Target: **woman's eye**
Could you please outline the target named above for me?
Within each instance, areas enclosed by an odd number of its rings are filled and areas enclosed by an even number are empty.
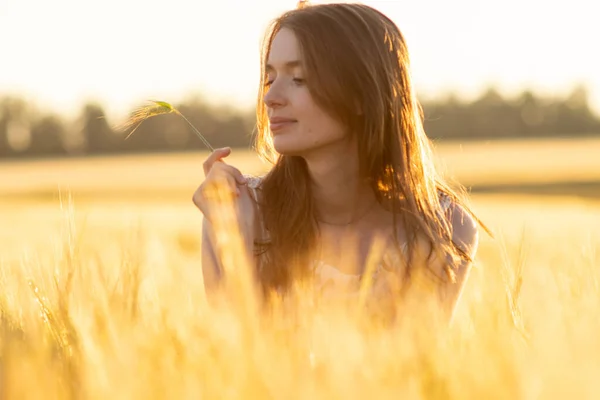
[[[301,86],[305,84],[305,79],[301,78],[293,78],[292,81],[296,86]],[[267,79],[269,78],[265,79],[264,85],[265,87],[269,87],[273,84],[275,79]]]
[[[265,75],[263,81],[264,79],[264,85],[267,86],[271,86],[273,83],[275,78],[269,75]]]

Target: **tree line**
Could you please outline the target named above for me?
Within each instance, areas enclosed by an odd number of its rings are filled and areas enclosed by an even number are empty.
[[[172,115],[161,115],[146,120],[133,135],[126,139],[127,132],[119,131],[107,119],[102,105],[93,103],[84,104],[77,119],[68,121],[58,115],[37,110],[22,99],[6,96],[0,98],[0,159],[50,156],[54,157],[125,153],[179,151],[203,149],[204,145],[182,119]],[[466,102],[453,95],[422,101],[425,128],[428,135],[434,139],[491,139],[498,138],[574,136],[600,134],[600,118],[590,109],[588,92],[584,86],[578,86],[563,98],[543,97],[528,89],[513,98],[505,98],[494,87],[487,90],[474,100]],[[241,111],[222,105],[215,105],[200,98],[196,98],[175,105],[207,139],[215,147],[247,147],[251,145],[255,121],[254,110]]]

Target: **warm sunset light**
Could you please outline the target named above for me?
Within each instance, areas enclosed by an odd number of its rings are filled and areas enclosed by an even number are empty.
[[[595,1],[366,0],[362,3],[315,1],[298,6],[297,0],[0,0],[0,399],[367,399],[524,399],[600,399],[600,317],[600,57],[595,53],[600,31]]]

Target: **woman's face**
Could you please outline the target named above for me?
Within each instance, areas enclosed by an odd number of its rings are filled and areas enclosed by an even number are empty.
[[[349,135],[344,127],[315,103],[305,82],[306,77],[302,67],[301,53],[297,40],[293,31],[284,28],[277,33],[272,42],[267,62],[266,73],[267,86],[264,99],[270,121],[270,127],[275,149],[279,153],[285,155],[306,156],[315,151],[327,149],[333,150],[348,143]]]

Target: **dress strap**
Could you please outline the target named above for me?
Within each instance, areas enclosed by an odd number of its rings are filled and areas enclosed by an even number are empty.
[[[243,175],[247,180],[247,185],[249,189],[250,189],[255,200],[256,201],[258,202],[258,193],[257,191],[260,185],[261,181],[259,177],[247,175]]]
[[[258,214],[258,218],[260,226],[260,231],[263,237],[260,239],[264,240],[268,240],[269,236],[264,224],[264,221],[262,217],[261,202],[260,190],[260,186],[262,182],[262,177],[253,176],[249,175],[244,175],[248,182],[247,185],[251,193],[256,204],[256,209]]]
[[[444,213],[448,213],[447,212],[450,207],[452,203],[452,199],[446,193],[439,191],[439,194],[440,204]]]

